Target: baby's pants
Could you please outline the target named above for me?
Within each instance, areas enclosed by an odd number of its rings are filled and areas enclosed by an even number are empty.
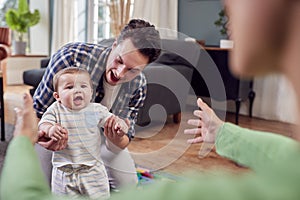
[[[95,166],[79,165],[67,165],[60,167],[53,167],[52,176],[52,192],[58,195],[67,195],[72,197],[87,196],[93,199],[100,198],[108,198],[110,195],[108,177],[104,165],[98,162]]]

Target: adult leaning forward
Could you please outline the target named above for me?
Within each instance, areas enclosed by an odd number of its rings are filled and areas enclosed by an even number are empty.
[[[134,162],[126,148],[135,133],[134,128],[135,122],[139,108],[143,105],[146,95],[146,79],[142,72],[146,65],[157,59],[161,51],[161,42],[159,33],[154,26],[144,20],[136,19],[132,19],[124,28],[111,46],[107,46],[98,44],[78,43],[70,43],[64,46],[53,55],[42,79],[33,97],[34,108],[39,119],[49,106],[54,102],[52,80],[54,75],[60,70],[67,67],[77,67],[84,68],[90,73],[95,95],[91,101],[99,102],[110,110],[114,114],[124,119],[129,119],[130,123],[130,128],[128,134],[122,137],[118,137],[116,133],[109,132],[109,130],[105,129],[101,147],[101,152],[102,158],[106,167],[112,189],[119,189],[123,186],[132,185],[137,183],[137,177]],[[64,147],[67,140],[67,136],[59,142],[55,142],[41,133],[38,142],[41,145],[36,145],[37,151],[42,162],[42,167],[49,183],[51,179],[51,152],[45,149],[57,151]],[[122,149],[115,150],[107,149],[105,143],[105,138],[114,143],[118,143],[122,140]]]

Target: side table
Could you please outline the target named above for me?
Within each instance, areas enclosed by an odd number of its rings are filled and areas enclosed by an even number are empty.
[[[4,91],[6,85],[15,85],[24,84],[23,81],[23,72],[30,69],[39,69],[40,67],[40,63],[42,59],[47,57],[47,55],[25,54],[27,55],[12,55],[7,58],[6,66],[5,64],[4,67],[2,67],[4,83]]]
[[[252,112],[253,104],[255,96],[255,93],[253,89],[253,79],[244,80],[234,76],[231,73],[228,60],[229,49],[227,49],[216,47],[206,47],[202,51],[206,51],[218,69],[222,78],[224,84],[226,95],[226,99],[220,96],[211,96],[204,80],[200,74],[196,72],[193,75],[192,82],[192,86],[197,96],[211,97],[212,99],[222,101],[227,100],[231,100],[235,101],[235,108],[236,106],[235,115],[235,123],[238,124],[238,120],[241,103],[243,101],[249,100],[249,116],[252,117]],[[210,65],[211,61],[206,61],[209,60],[204,53],[200,55],[200,63],[203,69],[209,70]]]

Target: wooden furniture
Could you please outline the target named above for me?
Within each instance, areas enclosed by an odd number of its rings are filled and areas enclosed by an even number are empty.
[[[24,84],[23,81],[23,72],[30,69],[39,69],[41,60],[42,59],[48,57],[45,55],[38,55],[28,54],[26,55],[11,55],[11,56],[7,58],[6,65],[2,66],[4,82],[4,88],[6,88],[6,85],[15,85]]]
[[[211,97],[213,99],[222,101],[227,100],[231,100],[235,101],[236,110],[235,111],[235,123],[238,124],[238,117],[240,109],[241,102],[249,99],[249,116],[252,117],[252,109],[255,96],[255,92],[253,90],[253,80],[242,80],[233,76],[230,71],[228,64],[228,54],[231,49],[225,49],[217,47],[204,47],[204,49],[208,54],[214,63],[217,67],[223,80],[225,88],[226,94],[226,99],[223,99],[223,97],[217,96],[211,96],[207,88],[206,84],[200,74],[196,72],[193,75],[192,82],[192,86],[197,96]],[[203,60],[205,59],[200,57],[200,61],[199,65],[201,66],[201,59]]]
[[[4,116],[5,118],[4,111],[4,101],[3,94],[4,96],[3,87],[3,75],[1,70],[0,72],[0,96],[1,100],[0,98],[1,103],[0,101],[1,109],[0,113],[1,119],[1,141],[4,141],[5,139],[5,123]]]
[[[4,84],[5,78],[3,75],[5,71],[7,58],[10,56],[11,52],[10,45],[11,47],[11,30],[7,27],[0,27],[0,97],[1,95],[0,104],[1,108],[0,112],[1,122],[1,141],[4,141],[5,139],[5,123],[4,116],[5,118],[4,111],[4,97],[3,99],[4,91]]]
[[[7,27],[0,27],[0,61],[8,57],[11,53],[11,48],[10,50],[11,44],[11,30]]]

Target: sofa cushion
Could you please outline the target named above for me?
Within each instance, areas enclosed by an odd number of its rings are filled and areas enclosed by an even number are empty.
[[[32,86],[37,87],[40,82],[42,79],[44,73],[46,69],[47,68],[42,68],[40,69],[33,69],[24,71],[23,76],[23,78],[24,84]]]

